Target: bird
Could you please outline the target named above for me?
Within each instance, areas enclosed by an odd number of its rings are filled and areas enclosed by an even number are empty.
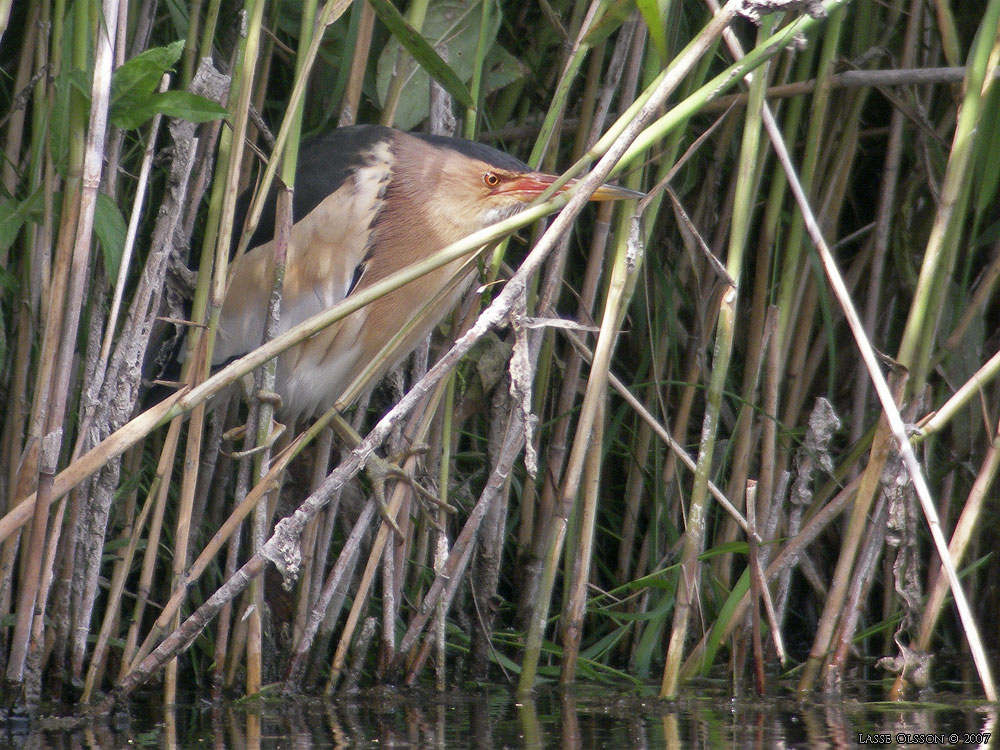
[[[413,133],[374,124],[338,128],[303,142],[299,152],[279,327],[280,333],[472,233],[517,213],[553,184],[557,176],[535,171],[522,161],[490,146],[459,138]],[[420,320],[412,326],[371,374],[373,383],[411,352],[455,305],[474,274],[463,257],[424,275],[378,299],[279,354],[275,381],[277,412],[284,420],[308,419],[342,403],[337,400],[391,338],[420,312]],[[274,264],[274,208],[277,190],[273,190],[264,207],[261,221],[247,244],[248,250],[232,261],[211,363],[218,367],[259,347],[263,339]],[[641,193],[606,183],[593,193],[592,200],[603,201],[642,197]]]

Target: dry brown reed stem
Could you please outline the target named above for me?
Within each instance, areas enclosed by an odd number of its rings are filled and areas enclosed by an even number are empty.
[[[593,563],[593,548],[600,483],[600,471],[604,445],[604,431],[607,394],[602,386],[584,463],[581,487],[583,496],[581,506],[577,510],[576,524],[578,533],[563,614],[562,631],[563,652],[559,679],[561,684],[567,684],[575,681],[587,601],[587,587]]]
[[[782,664],[786,664],[787,658],[781,633],[781,621],[777,615],[771,595],[763,576],[761,560],[767,558],[767,553],[759,548],[759,539],[771,539],[772,535],[767,527],[773,500],[772,493],[774,478],[774,456],[776,425],[772,417],[775,411],[765,411],[761,452],[759,480],[748,480],[746,499],[747,524],[750,531],[748,538],[751,579],[756,589],[754,596],[762,596],[776,653]],[[777,349],[771,346],[771,337],[777,324],[777,311],[771,306],[765,324],[765,339],[762,343],[763,351],[769,355],[766,360],[769,364],[777,362],[772,353]],[[765,410],[769,407],[775,408],[777,388],[770,388],[765,398]],[[759,617],[756,608],[752,619],[754,628],[759,627]],[[776,366],[773,372],[769,370],[769,375],[777,375]],[[757,637],[755,633],[755,648],[757,648]]]
[[[351,62],[350,75],[343,99],[338,123],[339,127],[353,125],[356,121],[371,44],[375,18],[374,8],[365,1],[362,6],[361,16]]]
[[[994,243],[992,259],[986,269],[981,273],[971,299],[955,328],[943,344],[942,348],[937,357],[937,361],[943,360],[949,352],[954,352],[959,348],[969,328],[983,313],[983,309],[994,295],[997,289],[997,285],[1000,280],[1000,241]]]
[[[947,402],[924,418],[919,424],[919,431],[913,439],[921,441],[943,430],[973,398],[981,397],[981,393],[987,384],[1000,375],[1000,349],[985,363],[964,383],[954,392]]]
[[[150,594],[160,535],[162,530],[170,479],[180,435],[181,420],[177,419],[170,423],[160,454],[160,460],[145,503],[153,506],[153,513],[146,539],[146,547],[140,572],[131,620],[122,651],[119,679],[125,675],[134,652],[139,635],[139,628],[143,618],[144,610]]]
[[[777,328],[778,310],[771,304],[767,311],[764,327],[766,342],[762,355],[764,362],[760,448],[757,495],[765,532],[763,538],[770,539],[775,536],[779,525],[785,516],[783,509],[785,493],[781,485],[787,486],[787,478],[783,484],[779,479],[782,475],[777,464],[778,458],[778,409],[782,363],[778,349],[774,344],[774,334]],[[776,616],[779,626],[784,618],[784,606],[782,590],[786,590],[791,573],[790,568],[778,582]],[[763,552],[764,566],[772,558],[772,550],[767,546]],[[788,535],[793,535],[798,532],[798,520],[793,529],[790,520],[786,527]],[[795,514],[796,520],[805,509],[797,505],[788,515]]]
[[[810,518],[797,534],[784,542],[779,552],[764,571],[765,581],[770,582],[778,578],[780,574],[798,563],[808,547],[847,507],[854,497],[860,483],[860,478],[855,478]],[[702,661],[709,636],[716,640],[723,640],[730,637],[731,633],[742,621],[750,604],[751,594],[747,590],[733,609],[729,620],[722,625],[721,632],[706,634],[689,654],[681,670],[681,676],[685,678],[693,676],[703,667]]]
[[[301,637],[305,621],[318,596],[322,582],[322,576],[329,548],[330,534],[322,534],[325,518],[317,517],[313,521],[304,538],[303,580],[299,589],[295,617],[293,623],[293,642],[298,642]],[[323,429],[314,444],[312,472],[309,489],[310,493],[320,485],[327,474],[333,445],[333,432],[329,429]],[[335,505],[332,501],[328,508],[335,510]]]
[[[754,686],[758,696],[766,695],[765,672],[760,620],[760,599],[762,592],[766,590],[766,582],[762,581],[762,575],[760,574],[759,551],[757,543],[752,538],[748,545],[748,558],[750,573],[750,586],[751,604],[750,617]],[[745,501],[748,523],[755,532],[757,528],[756,507],[757,501],[756,497],[757,481],[747,479]]]
[[[395,534],[391,526],[383,519],[369,554],[369,559],[354,593],[354,600],[331,663],[328,677],[324,689],[324,695],[329,698],[335,690],[345,663],[352,636],[362,613],[368,603],[375,574],[389,538]],[[391,499],[384,512],[384,516],[394,520],[400,516],[400,510],[404,502],[407,490],[401,483],[396,485]],[[409,471],[413,469],[414,459],[410,458],[407,462]],[[388,623],[383,622],[383,628]]]
[[[401,518],[400,511],[410,489],[399,482],[395,487],[370,552],[368,561],[354,594],[354,600],[332,661],[324,693],[327,697],[332,694],[336,686],[345,663],[348,649],[356,626],[368,601],[375,574],[390,536],[394,536],[394,530],[389,521],[400,523],[396,519]],[[433,413],[433,408],[424,412],[414,411],[414,416],[423,416],[422,424],[417,428],[417,434],[421,439],[429,425],[428,420]],[[417,461],[411,456],[404,465],[404,472],[411,476]],[[441,389],[436,389],[436,393],[429,394],[429,398],[435,401],[440,397]],[[394,624],[383,621],[383,626]]]
[[[189,420],[184,458],[184,469],[181,480],[180,501],[178,505],[172,557],[172,585],[175,589],[183,577],[188,564],[188,552],[191,524],[201,453],[202,439],[206,405],[201,403],[193,411]],[[167,668],[164,687],[165,702],[169,704],[176,702],[177,676],[177,661],[172,661]],[[177,614],[171,626],[176,627],[181,623]]]
[[[511,409],[504,433],[503,441],[486,484],[476,504],[470,513],[449,554],[442,571],[437,574],[418,611],[411,621],[402,640],[394,662],[390,666],[387,676],[392,681],[404,668],[404,660],[411,651],[435,608],[439,605],[447,610],[457,590],[472,554],[477,533],[484,518],[497,504],[507,491],[507,485],[514,463],[524,442],[523,429],[523,413],[518,409]],[[426,638],[421,649],[411,664],[404,679],[407,684],[413,684],[433,645],[432,639]]]
[[[483,679],[488,677],[489,657],[493,648],[492,640],[494,623],[497,613],[498,591],[506,534],[508,508],[511,490],[511,477],[508,473],[502,490],[485,514],[479,534],[471,577],[474,617],[472,639],[466,677],[473,679]],[[490,429],[487,455],[493,467],[503,463],[505,441],[511,428],[508,417],[512,408],[512,397],[505,378],[496,387],[491,400]],[[441,574],[447,562],[447,539],[441,531],[438,548],[435,552],[435,575]],[[438,660],[444,657],[444,630],[447,607],[440,600],[438,606],[440,622],[438,626]],[[446,521],[443,512],[439,517],[439,523],[444,530]]]
[[[823,673],[825,691],[832,693],[839,691],[851,645],[864,600],[868,594],[875,579],[875,570],[884,550],[890,507],[889,491],[894,491],[897,495],[910,493],[905,487],[899,487],[894,484],[896,477],[903,468],[896,455],[886,465],[886,477],[892,477],[892,481],[888,481],[880,492],[860,547],[854,573],[846,595],[843,615],[837,623],[837,628],[831,641],[831,652],[827,659]]]
[[[876,70],[850,70],[832,74],[825,84],[831,89],[876,87],[886,93],[890,87],[917,86],[931,87],[944,84],[960,84],[964,78],[966,69],[960,66],[950,67],[931,67]],[[799,99],[814,92],[819,84],[815,78],[787,83],[773,84],[767,88],[765,95],[768,100]],[[483,133],[482,138],[490,142],[529,137],[538,133],[539,122],[530,120],[526,124],[510,125]],[[700,111],[704,114],[723,112],[735,107],[745,106],[747,94],[737,93],[719,97],[704,104]],[[568,117],[563,121],[567,128],[577,127],[580,118]],[[911,117],[915,117],[914,113],[908,110]]]
[[[109,639],[113,630],[117,630],[121,613],[121,599],[125,589],[126,576],[130,571],[140,536],[153,506],[149,499],[144,504],[137,518],[134,511],[136,493],[132,491],[129,495],[126,511],[126,520],[120,538],[126,542],[126,547],[119,554],[115,561],[108,592],[108,602],[104,610],[104,617],[94,645],[81,696],[81,702],[88,702],[96,684],[102,679],[106,666]],[[141,451],[132,451],[132,467],[133,471],[141,456]]]
[[[211,688],[213,699],[218,700],[222,698],[224,689],[228,686],[226,680],[226,666],[229,653],[233,608],[232,602],[226,602],[219,614],[214,647],[214,662],[212,673]],[[229,539],[223,571],[224,580],[230,579],[235,573],[237,569],[241,542],[241,526],[237,524]]]
[[[956,566],[960,565],[980,521],[984,502],[991,486],[993,486],[1000,466],[1000,426],[998,426],[983,462],[963,507],[949,544],[949,553]],[[947,577],[939,574],[935,579],[922,613],[919,630],[914,646],[916,651],[925,651],[929,648],[936,624],[944,605],[949,588]],[[902,671],[897,677],[890,692],[890,699],[901,699],[905,681]]]
[[[104,13],[112,16],[99,28],[95,45],[89,121],[85,141],[78,144],[78,160],[75,165],[71,156],[70,175],[78,167],[79,183],[67,179],[57,261],[61,267],[47,326],[46,340],[54,338],[52,368],[36,393],[48,392],[48,399],[38,411],[39,419],[32,427],[42,444],[38,466],[38,496],[43,500],[35,504],[26,571],[20,594],[7,666],[6,681],[11,692],[20,692],[25,675],[25,663],[30,646],[35,658],[35,670],[40,669],[42,642],[31,641],[31,623],[41,580],[50,574],[45,570],[44,541],[62,437],[76,337],[84,301],[84,286],[88,275],[94,216],[102,168],[111,82],[111,41],[117,33],[117,17],[112,0],[104,2]],[[74,47],[76,65],[83,63],[81,34],[77,32]],[[75,14],[78,23],[86,20],[84,7]],[[63,294],[55,295],[61,285]],[[78,109],[82,104],[77,97]]]
[[[295,645],[284,680],[283,692],[287,695],[300,692],[302,679],[307,665],[306,658],[310,651],[315,634],[321,623],[339,584],[353,567],[360,548],[361,541],[376,513],[376,503],[373,495],[366,502],[341,550],[311,611],[301,635]],[[320,486],[313,495],[323,490]]]

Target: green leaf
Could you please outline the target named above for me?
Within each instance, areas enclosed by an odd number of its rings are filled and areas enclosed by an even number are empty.
[[[637,6],[647,26],[652,43],[661,61],[666,61],[669,57],[665,32],[666,16],[669,0],[637,0]]]
[[[432,2],[428,8],[423,26],[423,36],[414,29],[388,0],[373,0],[372,7],[394,37],[383,49],[377,65],[377,90],[380,101],[384,104],[401,44],[419,65],[414,66],[412,61],[407,61],[406,78],[396,113],[395,125],[402,129],[410,129],[426,117],[429,111],[429,76],[434,78],[455,99],[464,107],[473,107],[472,97],[464,81],[471,79],[482,9],[480,0],[453,0]],[[439,45],[446,46],[448,58],[447,64],[433,48]],[[490,34],[491,40],[495,35],[500,21],[499,14],[495,14],[495,25]]]
[[[184,40],[178,40],[168,46],[149,49],[126,62],[116,70],[112,77],[111,94],[111,108],[113,117],[115,110],[141,102],[156,91],[163,74],[179,60],[183,50]]]
[[[735,541],[733,542],[721,543],[705,551],[699,555],[698,559],[704,561],[709,560],[719,555],[738,554],[748,554],[748,543],[744,541]]]
[[[72,87],[76,89],[83,99],[89,103],[92,89],[88,71],[78,70],[71,70],[66,73],[67,80]]]
[[[492,47],[487,54],[483,72],[483,84],[485,93],[491,93],[527,76],[529,72],[528,67],[499,44]]]
[[[974,169],[978,174],[973,182],[976,198],[976,213],[978,217],[991,206],[995,205],[997,192],[1000,185],[1000,131],[1000,86],[993,85],[985,100],[980,116],[980,123],[977,129],[981,136],[976,139],[976,148],[977,156],[974,162]]]
[[[750,578],[749,568],[745,568],[736,582],[713,623],[707,639],[703,654],[701,673],[705,674],[713,662],[722,642],[722,635],[733,616],[744,594],[748,591]]]
[[[183,91],[168,91],[148,96],[142,103],[125,110],[112,114],[112,122],[117,126],[124,129],[138,128],[157,113],[194,122],[204,122],[223,118],[228,114],[227,110],[213,101],[199,95]]]
[[[94,214],[94,231],[100,242],[102,249],[105,270],[109,279],[113,280],[117,278],[123,252],[127,230],[127,226],[117,205],[108,195],[99,192]]]
[[[190,27],[190,20],[188,3],[181,0],[168,0],[164,4],[174,32],[179,35],[185,34]]]
[[[610,0],[603,5],[604,13],[596,23],[592,24],[584,38],[584,43],[594,47],[619,28],[622,24],[631,14],[635,5],[635,0]]]
[[[0,252],[6,252],[14,243],[23,224],[31,218],[31,214],[37,209],[42,194],[40,186],[27,198],[22,201],[8,200],[0,204]]]
[[[183,51],[184,40],[177,40],[169,45],[148,50],[123,64],[114,74],[112,80],[110,118],[113,124],[124,129],[138,128],[157,112],[197,122],[202,122],[218,118],[226,114],[224,109],[204,98],[187,92],[174,91],[159,93],[157,89],[164,73],[178,61]]]

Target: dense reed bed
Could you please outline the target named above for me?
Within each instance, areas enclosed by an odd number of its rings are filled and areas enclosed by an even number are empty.
[[[996,474],[999,462],[1000,96],[1000,0],[689,1],[493,3],[474,0],[269,3],[42,0],[1,6],[3,192],[0,201],[0,413],[0,654],[6,708],[59,699],[106,707],[153,680],[168,703],[190,688],[216,697],[270,692],[331,694],[379,683],[506,681],[526,693],[540,681],[659,681],[667,699],[698,673],[729,674],[736,689],[767,691],[773,678],[793,676],[801,693],[835,692],[847,672],[894,679],[889,696],[955,676],[974,680],[993,701],[998,590]],[[311,134],[359,121],[452,133],[495,145],[542,169],[618,180],[647,198],[593,209],[566,198],[503,222],[478,257],[480,284],[386,383],[357,383],[358,406],[289,429],[272,447],[269,402],[236,397],[231,384],[254,372],[256,391],[269,388],[283,337],[214,373],[205,364],[224,288],[238,195],[277,183],[294,190],[298,145]],[[155,404],[144,396],[176,319],[191,350],[176,393]],[[368,476],[379,455],[394,463],[380,507]],[[301,339],[348,312],[343,305],[291,333]],[[975,672],[956,675],[954,654],[970,655]],[[280,203],[275,225],[288,227],[290,204]]]

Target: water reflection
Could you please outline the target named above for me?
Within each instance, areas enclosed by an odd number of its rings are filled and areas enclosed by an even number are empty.
[[[858,748],[862,746],[1000,748],[994,736],[997,708],[955,695],[923,695],[920,703],[887,704],[854,697],[837,702],[800,702],[793,699],[732,700],[721,685],[693,685],[677,703],[657,701],[654,690],[582,687],[570,691],[540,690],[532,701],[518,701],[506,689],[480,688],[444,693],[419,690],[377,690],[328,702],[306,699],[219,705],[194,702],[186,706],[146,710],[137,705],[130,716],[109,717],[105,720],[70,718],[39,718],[27,725],[0,725],[0,746],[30,749],[156,747],[171,749],[201,747],[225,750],[416,747],[425,748],[613,748],[617,750],[656,748],[692,750],[797,748],[824,749]]]

